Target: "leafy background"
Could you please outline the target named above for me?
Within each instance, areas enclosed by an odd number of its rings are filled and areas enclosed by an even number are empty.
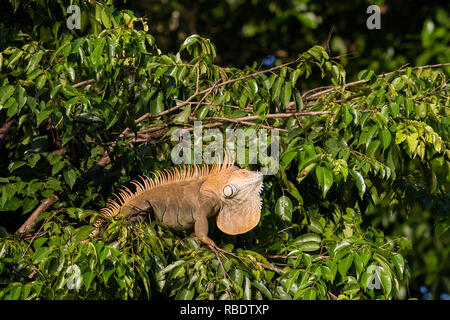
[[[437,1],[409,8],[402,0],[390,5],[380,0],[383,29],[370,31],[365,27],[367,1],[346,4],[331,2],[285,1],[280,4],[268,1],[224,1],[215,6],[208,2],[90,2],[72,1],[81,7],[81,30],[69,30],[66,25],[68,1],[32,1],[10,0],[0,13],[0,149],[0,298],[5,299],[144,299],[148,298],[205,299],[447,299],[450,285],[448,268],[449,222],[449,124],[448,65],[421,68],[415,66],[449,63],[448,12]],[[280,173],[265,178],[261,224],[249,233],[238,237],[227,236],[212,228],[211,236],[225,252],[219,256],[184,233],[176,233],[156,221],[133,223],[119,219],[112,221],[99,237],[85,243],[99,212],[115,190],[141,174],[170,167],[171,133],[180,126],[190,130],[195,119],[212,128],[266,128],[280,131]],[[379,289],[370,288],[375,273],[382,284]]]

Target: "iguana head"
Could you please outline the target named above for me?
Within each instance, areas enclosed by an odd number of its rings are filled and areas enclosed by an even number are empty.
[[[229,169],[229,173],[225,175],[221,182],[220,194],[221,208],[217,216],[217,225],[219,229],[225,233],[233,235],[244,233],[252,229],[258,224],[260,219],[261,205],[262,201],[260,195],[262,189],[263,175],[259,172],[233,167]]]

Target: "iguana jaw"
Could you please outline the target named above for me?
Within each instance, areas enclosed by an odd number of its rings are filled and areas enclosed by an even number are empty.
[[[261,208],[261,200],[260,193],[262,190],[263,175],[259,172],[244,170],[241,169],[234,172],[224,187],[232,186],[227,191],[227,196],[221,195],[222,207],[217,216],[217,225],[220,230],[227,234],[234,235],[245,233],[252,229],[259,223]],[[230,195],[228,192],[235,191]]]

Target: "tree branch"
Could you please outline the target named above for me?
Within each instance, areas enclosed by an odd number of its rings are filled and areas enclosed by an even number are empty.
[[[302,97],[305,100],[314,100],[325,94],[339,89],[342,88],[341,86],[335,86],[333,87],[329,87],[326,89],[315,93],[309,96],[306,96],[307,91]],[[410,68],[414,70],[416,69],[435,68],[445,66],[450,66],[450,61],[449,63],[445,63],[430,65],[420,66]],[[381,78],[382,78],[395,73],[401,73],[406,72],[406,69],[400,69],[402,70],[397,70],[381,74],[376,77]],[[346,84],[343,87],[346,88],[367,82],[369,80],[362,80],[354,81]],[[313,90],[308,90],[313,93],[315,89],[311,89]]]
[[[96,81],[94,80],[96,79],[90,79],[77,83],[73,84],[72,86],[73,88],[77,88],[91,83]]]
[[[16,122],[16,120],[15,119],[11,119],[6,121],[0,130],[0,143],[5,139],[8,134],[10,129]]]
[[[289,130],[281,128],[277,128],[257,123],[247,122],[249,121],[242,120],[242,118],[232,119],[234,118],[218,117],[207,117],[209,118],[205,118],[205,120],[217,120],[225,122],[229,122],[246,125],[251,126],[259,126],[263,128],[265,128],[269,130],[277,130],[285,132],[289,132]],[[189,119],[193,120],[197,120],[196,118],[192,117]]]
[[[34,228],[35,222],[40,215],[51,207],[54,203],[58,201],[59,199],[57,195],[53,194],[48,198],[37,208],[34,211],[21,227],[16,231],[21,234],[25,233],[29,233]]]
[[[147,113],[135,120],[135,123],[138,123],[148,118],[156,118],[165,115],[174,111],[190,103],[195,98],[201,95],[208,94],[215,88],[219,88],[235,82],[245,80],[263,74],[272,72],[292,64],[296,63],[300,60],[298,59],[269,69],[252,73],[248,75],[237,78],[231,79],[221,83],[217,84],[216,83],[212,86],[208,88],[201,91],[196,92],[183,102],[171,108],[156,114]]]

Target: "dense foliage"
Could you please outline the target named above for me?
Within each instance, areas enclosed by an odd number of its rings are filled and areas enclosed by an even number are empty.
[[[243,66],[256,62],[270,64],[272,60],[295,59],[298,53],[304,51],[317,44],[321,44],[329,50],[333,56],[340,56],[340,62],[346,69],[350,80],[354,80],[361,69],[369,68],[378,73],[399,69],[406,64],[421,65],[436,63],[447,63],[450,59],[450,44],[448,3],[444,1],[411,2],[406,0],[389,1],[381,0],[327,1],[293,0],[276,1],[264,0],[228,0],[217,2],[205,0],[192,1],[180,0],[158,1],[128,0],[125,4],[117,3],[118,7],[133,8],[140,15],[150,18],[152,34],[157,38],[160,47],[166,51],[177,51],[179,46],[188,35],[196,33],[213,39],[218,51],[218,60],[222,65]],[[366,9],[371,5],[379,5],[381,29],[368,30],[366,23],[369,16]]]
[[[116,298],[239,299],[372,299],[410,298],[407,288],[420,278],[437,293],[448,292],[449,191],[449,95],[446,74],[436,68],[408,67],[377,76],[372,69],[359,71],[358,81],[347,83],[345,69],[320,46],[314,46],[291,61],[268,69],[261,68],[256,64],[240,69],[215,65],[216,49],[211,40],[195,35],[187,37],[176,53],[166,54],[159,49],[145,19],[97,2],[80,2],[82,29],[69,30],[66,26],[68,1],[25,1],[13,0],[2,14],[0,66],[0,123],[4,125],[0,138],[0,299]],[[252,231],[242,236],[227,236],[212,227],[210,235],[226,253],[216,254],[190,237],[188,232],[176,232],[155,221],[132,223],[122,219],[113,220],[98,238],[86,242],[99,211],[117,188],[140,175],[171,166],[170,151],[177,142],[170,139],[175,128],[192,128],[193,120],[201,120],[207,128],[263,128],[280,131],[280,170],[276,175],[264,177],[262,222]],[[305,91],[300,86],[316,75],[326,87]],[[32,213],[41,213],[26,229],[22,225]],[[421,264],[416,255],[428,251]],[[424,277],[422,264],[432,265]],[[409,255],[414,263],[408,266]]]

